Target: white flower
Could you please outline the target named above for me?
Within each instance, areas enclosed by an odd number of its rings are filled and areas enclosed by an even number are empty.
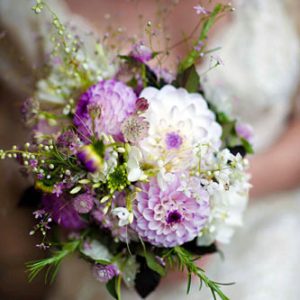
[[[243,214],[247,204],[248,198],[248,194],[249,184],[242,184],[238,185],[232,186],[228,190],[216,189],[209,191],[211,196],[210,202],[211,208],[211,212],[209,224],[207,226],[200,234],[198,238],[198,245],[208,245],[214,242],[215,240],[221,243],[229,243],[237,227],[242,225]]]
[[[128,179],[130,182],[134,182],[140,180],[145,180],[146,178],[146,176],[140,167],[140,162],[142,159],[142,154],[140,150],[137,147],[133,146],[131,146],[129,151],[127,165]]]
[[[158,160],[162,160],[167,173],[185,169],[196,163],[197,159],[193,159],[194,148],[201,144],[209,144],[218,149],[221,143],[220,139],[222,131],[221,127],[215,120],[215,115],[208,109],[207,104],[201,95],[197,93],[188,93],[185,89],[181,88],[177,89],[170,85],[166,85],[161,90],[151,87],[145,88],[142,92],[140,96],[148,100],[149,104],[149,108],[144,114],[150,125],[147,137],[139,145],[142,152],[144,161],[153,165],[157,165]]]
[[[119,219],[118,225],[121,227],[129,224],[132,223],[133,219],[133,214],[128,211],[127,208],[123,207],[117,207],[112,210],[112,213],[113,215],[118,217]]]

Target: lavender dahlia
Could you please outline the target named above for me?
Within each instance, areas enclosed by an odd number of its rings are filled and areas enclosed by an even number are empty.
[[[207,196],[200,200],[196,200],[191,196],[187,196],[182,190],[179,176],[175,175],[173,181],[169,183],[164,190],[161,189],[156,178],[154,178],[148,183],[140,185],[142,190],[138,195],[135,202],[133,211],[135,216],[135,220],[132,226],[141,238],[158,247],[172,247],[180,245],[192,240],[197,236],[208,220],[209,212],[209,204]]]
[[[86,140],[93,136],[100,137],[102,133],[105,133],[111,135],[118,140],[122,140],[121,125],[125,119],[135,111],[136,107],[136,100],[137,98],[133,90],[120,81],[112,80],[103,80],[88,89],[81,97],[78,103],[74,120],[74,124],[75,124],[81,137]],[[97,114],[94,113],[96,107],[100,108]]]

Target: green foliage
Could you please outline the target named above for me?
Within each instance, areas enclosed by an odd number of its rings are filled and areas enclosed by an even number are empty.
[[[181,73],[179,73],[174,83],[177,87],[181,87],[185,88],[188,92],[193,93],[198,91],[200,82],[200,78],[196,70],[195,65],[191,65],[190,67],[185,70]]]
[[[201,32],[197,41],[195,45],[205,40],[210,30],[215,23],[217,18],[220,14],[224,12],[228,9],[228,5],[218,4],[214,7],[214,8],[212,12],[206,17],[202,26]],[[182,73],[187,69],[194,65],[199,57],[199,53],[194,47],[180,63],[178,67],[178,73]]]
[[[26,267],[29,273],[29,281],[31,281],[45,268],[47,268],[45,279],[45,282],[47,282],[49,274],[52,273],[51,276],[50,282],[52,283],[54,281],[55,277],[56,276],[60,265],[63,259],[70,254],[74,252],[78,249],[81,242],[81,240],[73,240],[75,241],[68,242],[64,244],[63,244],[61,249],[54,252],[53,253],[51,257],[36,261],[34,261],[26,263]]]
[[[114,299],[119,300],[121,299],[121,276],[117,276],[119,277],[113,277],[106,285],[107,290]]]
[[[145,256],[146,262],[148,267],[159,274],[161,276],[165,276],[166,274],[166,270],[158,261],[154,253],[149,251],[147,251],[145,250],[143,254],[144,258]]]
[[[177,266],[182,273],[185,269],[188,274],[187,293],[189,293],[192,279],[192,274],[198,277],[200,281],[200,290],[203,284],[203,283],[210,289],[214,299],[216,300],[218,295],[221,300],[229,300],[229,298],[221,291],[220,286],[221,284],[211,280],[207,277],[204,271],[195,264],[195,258],[190,252],[183,248],[179,246],[171,249],[164,254],[164,256],[167,260],[171,266]]]

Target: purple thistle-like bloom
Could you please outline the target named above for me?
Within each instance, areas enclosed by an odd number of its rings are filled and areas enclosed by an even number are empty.
[[[140,185],[142,190],[138,195],[133,208],[135,218],[132,227],[143,240],[147,241],[153,245],[160,247],[172,247],[180,245],[192,240],[196,237],[207,222],[210,210],[208,195],[204,194],[201,200],[196,200],[191,196],[187,196],[182,190],[178,174],[173,180],[163,191],[160,187],[156,178],[154,178],[148,183]]]
[[[87,92],[82,95],[77,105],[76,112],[74,119],[74,123],[78,130],[80,136],[84,141],[88,140],[91,136],[95,135],[99,137],[103,133],[111,135],[116,139],[122,141],[121,125],[128,116],[135,112],[135,104],[137,98],[133,90],[122,82],[114,80],[103,80],[88,89]],[[95,106],[99,107],[99,114],[95,114]]]
[[[114,264],[109,265],[95,264],[93,267],[92,272],[94,276],[98,281],[102,283],[106,283],[114,277],[118,275],[120,272],[117,266]]]
[[[94,205],[94,202],[95,198],[91,195],[88,193],[83,193],[85,194],[81,194],[75,197],[73,201],[73,205],[75,209],[78,213],[87,213],[91,211]]]
[[[78,230],[84,228],[86,224],[75,209],[74,210],[73,204],[71,200],[67,195],[61,197],[57,197],[52,194],[48,194],[44,196],[42,201],[44,210],[51,215],[52,219],[58,224],[67,229]]]
[[[122,125],[122,131],[125,141],[128,142],[135,144],[137,143],[146,137],[148,133],[149,125],[145,118],[137,115],[132,115],[127,118]]]
[[[152,59],[152,51],[149,47],[145,46],[142,42],[138,42],[140,43],[135,44],[131,52],[131,56],[135,58],[137,60],[143,63],[145,63]]]

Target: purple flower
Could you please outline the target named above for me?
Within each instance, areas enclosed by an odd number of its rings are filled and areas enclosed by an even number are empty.
[[[125,119],[135,111],[136,96],[133,90],[120,81],[112,80],[103,80],[88,89],[87,92],[82,95],[77,105],[74,123],[76,125],[81,138],[86,141],[92,136],[100,137],[102,133],[105,133],[111,135],[118,140],[122,140],[121,125]],[[90,113],[95,111],[95,106],[98,106],[100,113],[98,114]]]
[[[71,229],[76,230],[84,228],[86,224],[81,218],[77,211],[74,208],[71,200],[66,194],[62,197],[58,197],[52,194],[48,194],[44,196],[42,201],[45,211],[50,214],[53,220],[58,224],[67,229]]]
[[[204,45],[204,42],[203,41],[199,41],[198,44],[193,48],[197,51],[200,52],[202,49]]]
[[[64,183],[58,183],[54,185],[52,193],[54,194],[58,197],[62,195],[63,193]]]
[[[209,11],[200,5],[195,6],[193,7],[196,12],[196,14],[200,15],[201,14],[206,15],[210,12]]]
[[[46,210],[40,209],[35,211],[34,210],[33,214],[36,219],[41,218],[45,215],[46,212],[44,211]]]
[[[92,272],[94,276],[98,281],[102,283],[106,283],[114,277],[118,275],[120,272],[117,266],[114,264],[109,265],[95,264],[93,267]]]
[[[163,79],[166,83],[170,84],[171,83],[175,80],[175,76],[168,70],[164,68],[155,68],[154,71],[157,77]]]
[[[152,59],[152,51],[149,47],[145,46],[142,42],[138,42],[140,43],[135,44],[132,49],[131,54],[131,56],[135,58],[137,60],[143,63],[145,63]]]
[[[250,142],[253,140],[253,128],[248,124],[243,123],[239,122],[237,122],[235,128],[237,135],[246,140]]]
[[[174,180],[168,184],[168,186],[162,190],[159,185],[157,179],[153,178],[149,183],[143,184],[141,186],[142,191],[138,194],[137,199],[134,204],[133,210],[135,217],[132,227],[142,239],[158,247],[173,247],[184,243],[190,241],[196,237],[204,226],[208,219],[210,209],[208,195],[206,194],[198,201],[191,196],[187,196],[182,190],[179,175],[175,175]]]
[[[57,145],[60,149],[61,151],[65,151],[65,150],[69,151],[74,154],[75,154],[77,149],[80,145],[80,143],[78,139],[78,137],[73,130],[68,130],[60,134],[57,140]]]
[[[132,115],[127,118],[122,125],[122,131],[125,141],[135,144],[137,143],[146,137],[148,133],[149,125],[145,118],[137,115]]]
[[[78,213],[87,213],[91,211],[94,205],[94,202],[95,198],[91,195],[88,193],[83,193],[85,194],[81,194],[75,197],[73,201],[73,205],[75,209]]]
[[[98,153],[94,150],[93,145],[85,145],[87,146],[83,146],[79,151],[78,150],[77,157],[79,160],[84,166],[88,172],[93,173],[102,169],[103,164],[103,160]]]
[[[175,149],[179,149],[183,142],[183,140],[181,136],[177,133],[175,132],[171,132],[166,134],[165,142],[168,150]]]

